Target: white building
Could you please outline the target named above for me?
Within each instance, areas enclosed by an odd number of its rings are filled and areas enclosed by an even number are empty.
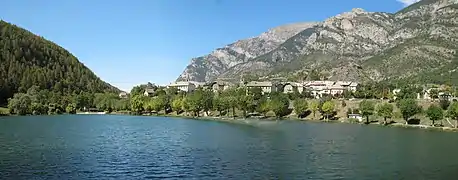
[[[210,82],[209,86],[214,92],[223,91],[228,89],[232,86],[234,85],[228,82],[220,81],[215,81],[211,83]]]
[[[173,87],[174,87],[181,91],[187,92],[191,92],[195,90],[197,88],[195,84],[188,81],[180,81],[178,82],[172,83],[167,86],[168,88]]]
[[[123,99],[128,97],[128,93],[124,92],[122,92],[118,95],[120,96],[118,97]]]
[[[305,88],[309,90],[310,90],[311,94],[317,98],[319,98],[326,94],[335,96],[336,95],[341,95],[343,94],[345,90],[352,91],[352,92],[356,91],[359,84],[355,82],[345,81],[311,81],[305,83]]]
[[[257,87],[261,88],[262,92],[263,93],[267,93],[276,92],[277,90],[277,84],[270,82],[261,82],[253,81],[246,84],[247,89],[248,88],[252,88]]]
[[[356,88],[360,85],[356,82],[352,82],[349,86],[349,90],[353,92],[354,92],[358,89]]]
[[[348,88],[342,86],[336,85],[334,85],[329,88],[330,90],[330,94],[334,96],[337,95],[342,95],[344,91],[344,90],[348,90]]]
[[[143,94],[145,95],[143,96],[151,96],[155,93],[155,89],[151,88],[146,88]]]
[[[286,93],[293,93],[296,89],[298,93],[302,93],[304,91],[304,87],[302,83],[288,82],[289,83],[285,83],[285,85],[283,87],[283,92]]]

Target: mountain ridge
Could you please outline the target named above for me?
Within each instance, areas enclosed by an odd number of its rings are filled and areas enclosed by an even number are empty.
[[[395,13],[373,12],[368,12],[360,8],[355,8],[351,11],[336,15],[302,30],[268,52],[253,58],[245,59],[241,61],[232,61],[233,65],[223,71],[215,71],[211,77],[202,78],[192,75],[194,70],[190,68],[185,69],[187,79],[195,81],[207,81],[222,77],[240,78],[243,74],[254,74],[261,77],[282,76],[287,76],[292,73],[303,72],[307,74],[312,70],[319,70],[325,79],[368,81],[379,81],[393,79],[418,79],[417,76],[422,76],[427,73],[429,68],[440,68],[445,63],[450,63],[456,53],[457,27],[458,22],[453,17],[457,17],[457,2],[453,0],[423,0],[401,10]],[[212,72],[212,66],[206,66],[201,72]],[[201,61],[209,64],[214,60],[202,58]],[[422,45],[427,51],[418,50],[417,43]],[[400,48],[404,48],[406,56],[401,56]],[[380,67],[390,67],[389,72]],[[427,54],[415,54],[416,51]],[[421,67],[410,66],[415,64]],[[192,62],[188,67],[193,66]],[[408,69],[399,69],[403,67]]]

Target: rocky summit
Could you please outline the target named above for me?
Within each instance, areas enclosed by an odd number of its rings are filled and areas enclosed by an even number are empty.
[[[369,12],[359,8],[355,8],[350,12],[345,12],[320,22],[291,24],[274,28],[256,37],[239,41],[217,49],[207,55],[193,59],[177,80],[210,81],[220,77],[237,78],[247,74],[263,78],[276,77],[294,78],[304,79],[317,78],[336,80],[365,81],[397,81],[402,80],[429,83],[449,83],[458,84],[458,12],[458,0],[424,0],[403,9],[397,13]],[[320,74],[312,77],[311,72]]]

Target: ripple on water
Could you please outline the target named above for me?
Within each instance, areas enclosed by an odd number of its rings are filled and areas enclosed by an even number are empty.
[[[454,179],[458,165],[457,143],[448,143],[458,141],[458,136],[454,133],[443,133],[419,131],[407,131],[395,128],[380,128],[335,124],[247,121],[251,126],[203,121],[162,118],[123,116],[44,116],[42,117],[7,117],[0,121],[0,177],[8,179],[168,179],[381,179]]]

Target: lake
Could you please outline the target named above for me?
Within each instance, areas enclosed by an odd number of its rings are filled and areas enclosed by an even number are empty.
[[[387,127],[341,124],[284,121],[280,122],[264,122],[245,125],[208,121],[191,120],[176,118],[108,115],[64,115],[54,116],[0,117],[0,179],[192,179],[321,179],[444,179],[458,179],[458,133]]]

